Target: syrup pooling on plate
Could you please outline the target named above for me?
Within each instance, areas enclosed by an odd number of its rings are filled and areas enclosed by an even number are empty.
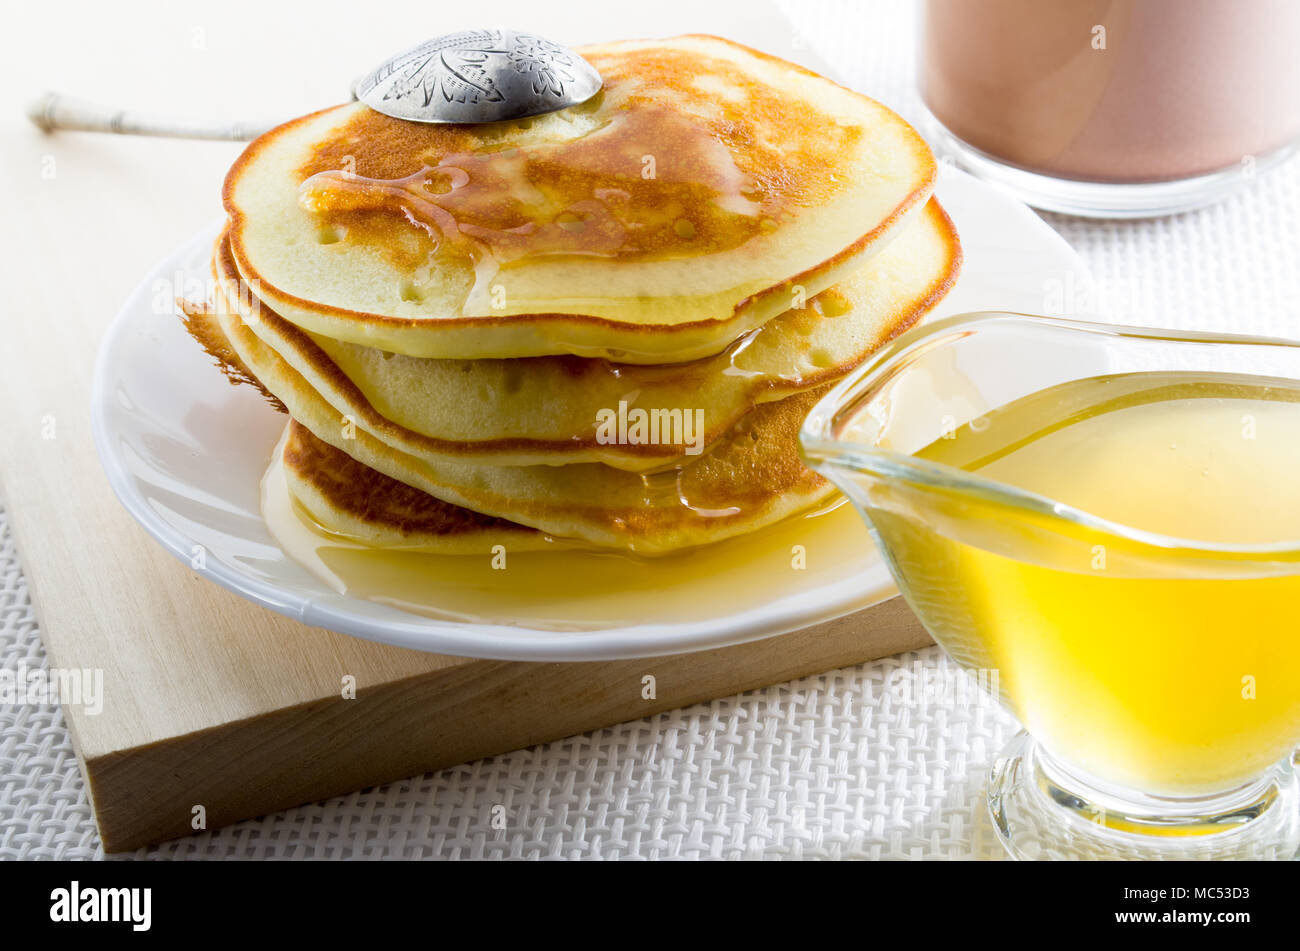
[[[370,111],[359,112],[301,168],[300,204],[318,216],[329,241],[359,240],[400,256],[402,265],[418,272],[424,257],[450,252],[473,262],[475,278],[466,312],[489,312],[489,286],[501,273],[538,256],[580,256],[645,260],[710,255],[739,248],[758,235],[774,232],[803,206],[824,201],[841,187],[832,164],[836,146],[854,142],[862,129],[840,124],[809,107],[795,115],[772,88],[744,81],[703,89],[681,79],[699,68],[680,52],[657,50],[595,60],[606,86],[594,100],[558,113],[567,123],[561,134],[529,134],[533,128],[553,128],[533,119],[475,127],[407,123]],[[656,99],[657,90],[673,89],[676,99]],[[779,127],[779,143],[762,137]]]
[[[262,513],[272,536],[286,553],[337,593],[374,601],[434,619],[574,631],[626,625],[633,621],[667,624],[733,616],[771,606],[774,591],[790,597],[866,573],[876,562],[864,525],[841,497],[757,533],[656,559],[589,550],[485,551],[479,554],[443,555],[418,550],[382,549],[324,530],[289,493],[279,450],[262,482]]]

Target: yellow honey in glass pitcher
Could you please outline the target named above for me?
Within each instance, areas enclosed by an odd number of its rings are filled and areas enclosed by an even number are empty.
[[[1145,546],[1096,526],[1078,525],[1032,538],[1032,525],[1007,537],[995,501],[964,499],[970,525],[950,534],[918,527],[912,518],[876,511],[872,519],[895,560],[904,563],[910,598],[948,650],[998,670],[1003,695],[1033,735],[1051,752],[1097,777],[1154,793],[1186,795],[1232,788],[1284,756],[1300,736],[1300,574],[1272,574],[1254,564],[1237,574],[1230,551],[1167,564]],[[1300,538],[1300,389],[1212,375],[1153,372],[1075,380],[1016,400],[937,439],[915,456],[951,465],[1137,530],[1214,545],[1260,545]]]
[[[1013,856],[1025,858],[1290,858],[1300,852],[1300,777],[1293,752],[1300,742],[1300,344],[1282,340],[1113,326],[998,312],[951,317],[903,335],[817,404],[800,433],[806,461],[841,487],[863,516],[898,585],[926,628],[954,661],[990,684],[1026,727],[992,763],[986,801],[995,832]]]

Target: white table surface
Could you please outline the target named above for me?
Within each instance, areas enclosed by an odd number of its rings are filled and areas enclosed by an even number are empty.
[[[140,857],[189,858],[573,857],[578,858],[998,858],[978,803],[990,759],[1017,728],[1013,719],[993,706],[906,702],[896,685],[939,675],[949,667],[937,648],[725,699],[309,805],[135,853]],[[9,199],[26,205],[16,217],[42,226],[7,243],[0,300],[10,320],[24,282],[39,281],[49,263],[102,233],[115,265],[101,286],[76,291],[113,310],[152,263],[208,222],[218,210],[217,184],[241,146],[74,136],[40,139],[17,112],[24,97],[45,85],[106,102],[234,118],[290,116],[339,99],[339,86],[365,65],[391,51],[393,21],[410,22],[417,38],[463,25],[422,3],[383,5],[408,11],[383,23],[370,21],[352,0],[314,4],[335,12],[302,17],[304,6],[242,0],[220,4],[22,5],[7,13],[0,73],[0,173],[10,178]],[[1293,161],[1223,204],[1199,212],[1136,223],[1094,222],[1047,216],[1092,268],[1111,318],[1128,322],[1300,338],[1300,162]],[[551,10],[521,3],[496,4],[496,17],[567,41],[701,31],[788,44],[834,65],[837,77],[915,118],[913,5],[891,1],[777,0],[794,26],[748,14],[753,4],[671,2],[648,4],[563,3]],[[0,858],[96,858],[104,856],[66,727],[57,707],[0,706]],[[0,504],[0,667],[44,664],[37,623]],[[104,183],[77,221],[42,218],[52,184],[39,173],[52,158],[62,178]],[[490,811],[506,804],[510,828],[492,830]],[[285,36],[293,38],[288,52],[273,55]]]

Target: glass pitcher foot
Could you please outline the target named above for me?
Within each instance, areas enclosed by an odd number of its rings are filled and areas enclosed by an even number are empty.
[[[1026,860],[1090,859],[1095,860],[1244,860],[1293,859],[1300,850],[1300,780],[1290,761],[1273,767],[1259,780],[1223,795],[1183,799],[1146,796],[1131,799],[1091,784],[1050,757],[1027,733],[1021,732],[1001,751],[991,771],[987,804],[997,836],[1011,857]]]

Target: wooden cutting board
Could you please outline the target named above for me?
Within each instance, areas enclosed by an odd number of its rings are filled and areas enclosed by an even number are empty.
[[[122,850],[191,833],[196,807],[203,807],[207,828],[502,752],[916,647],[929,640],[899,597],[864,612],[787,636],[696,654],[644,660],[571,664],[476,661],[387,648],[297,624],[243,603],[178,566],[155,579],[155,596],[116,606],[111,624],[69,626],[49,601],[61,596],[55,565],[35,563],[30,572],[53,664],[65,667],[105,665],[105,711],[95,718],[66,707],[106,851]],[[341,697],[343,677],[356,677],[355,700]],[[138,561],[119,578],[123,584],[140,584]],[[646,698],[646,675],[654,677],[654,697]]]
[[[29,6],[14,10],[13,34],[31,37],[0,64],[0,209],[0,298],[5,316],[0,344],[0,484],[52,666],[103,671],[104,709],[96,716],[72,706],[65,708],[106,849],[115,852],[190,833],[200,805],[208,828],[409,775],[920,646],[929,640],[898,598],[834,623],[779,638],[700,654],[614,663],[534,664],[464,660],[389,648],[303,626],[242,601],[172,560],[121,509],[101,473],[89,431],[89,383],[99,337],[141,275],[218,213],[218,185],[241,145],[77,135],[42,137],[22,119],[21,104],[37,76],[75,94],[184,114],[228,115],[267,94],[262,70],[229,69],[230,62],[278,63],[286,35],[317,64],[377,60],[393,48],[392,30],[362,17],[344,34],[324,27],[349,11],[304,22],[290,12],[250,0],[230,0],[218,18],[139,17],[128,41],[102,42],[115,28],[110,9],[89,8],[52,37]],[[780,54],[796,35],[763,3],[700,5],[688,2],[612,6],[571,14],[546,10],[546,29],[559,38],[665,35],[692,30],[723,32]],[[296,74],[267,110],[292,115],[338,99],[337,78],[329,69]],[[532,4],[508,3],[500,18],[526,29],[539,18]],[[345,676],[356,678],[356,700],[341,697]],[[646,675],[655,677],[655,698],[642,697]],[[424,15],[416,2],[397,21]],[[123,63],[148,61],[150,70],[128,70]]]

